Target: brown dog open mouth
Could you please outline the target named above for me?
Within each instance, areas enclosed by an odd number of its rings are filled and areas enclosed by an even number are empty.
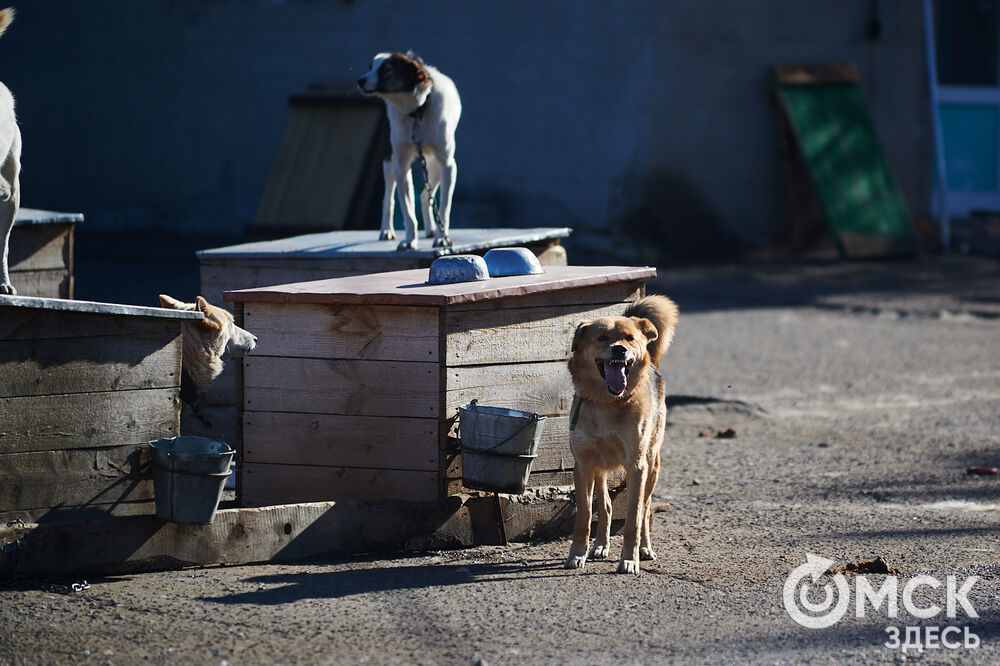
[[[633,365],[631,361],[621,360],[615,360],[595,359],[599,371],[606,384],[609,393],[618,396],[622,395],[627,387],[629,373]]]

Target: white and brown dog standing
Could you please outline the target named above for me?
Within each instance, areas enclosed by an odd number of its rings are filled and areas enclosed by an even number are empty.
[[[0,161],[0,228],[0,240],[2,240],[2,255],[0,255],[0,294],[15,295],[16,291],[10,279],[8,265],[9,240],[20,202],[20,188],[19,179],[21,148],[21,134],[16,120],[13,97],[8,88],[0,82]],[[9,27],[14,17],[14,11],[11,7],[0,11],[0,36]]]
[[[418,155],[418,147],[426,159],[427,185],[421,195],[421,205],[426,237],[434,237],[434,247],[450,246],[449,231],[451,209],[457,174],[455,155],[455,133],[461,113],[461,103],[456,86],[450,78],[410,53],[380,53],[373,59],[371,70],[357,80],[357,84],[362,93],[379,97],[385,102],[390,128],[391,156],[384,161],[383,170],[385,183],[380,240],[395,239],[393,220],[395,190],[398,184],[406,233],[405,238],[398,246],[398,250],[417,249],[416,220],[411,166]],[[434,194],[440,187],[440,227],[436,221],[432,207]]]
[[[565,564],[567,568],[582,568],[587,560],[594,494],[597,495],[598,519],[597,535],[588,556],[604,560],[609,554],[611,504],[607,482],[608,473],[624,468],[627,480],[628,503],[618,572],[639,574],[639,559],[655,559],[651,541],[651,498],[657,482],[666,421],[665,384],[657,368],[673,337],[678,317],[677,305],[663,295],[646,296],[628,307],[621,317],[608,317],[580,323],[574,337],[569,368],[576,393],[571,414],[570,443],[575,462],[574,468],[576,512],[572,546]]]

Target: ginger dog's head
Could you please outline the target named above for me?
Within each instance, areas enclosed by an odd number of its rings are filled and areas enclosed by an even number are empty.
[[[202,297],[198,296],[195,303],[185,303],[162,293],[159,298],[162,307],[172,309],[201,312],[204,316],[202,320],[184,324],[183,355],[183,365],[195,382],[198,389],[202,390],[223,371],[223,354],[236,358],[240,358],[255,348],[257,337],[236,325],[232,314],[224,309],[210,304]]]
[[[646,372],[651,360],[646,346],[658,337],[657,329],[650,320],[638,317],[608,317],[580,323],[574,336],[569,367],[578,395],[586,399],[604,402],[627,398]]]

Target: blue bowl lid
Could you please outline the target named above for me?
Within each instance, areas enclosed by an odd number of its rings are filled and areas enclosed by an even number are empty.
[[[477,255],[447,255],[435,259],[430,266],[427,283],[431,285],[486,280],[491,277],[485,259]]]
[[[512,247],[510,248],[498,248],[490,250],[485,254],[485,259],[490,275],[494,277],[536,274],[540,274],[544,272],[536,256],[526,247]]]

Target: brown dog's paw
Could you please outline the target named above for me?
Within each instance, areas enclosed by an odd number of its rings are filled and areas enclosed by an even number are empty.
[[[578,556],[570,555],[565,562],[565,568],[570,569],[582,569],[586,563],[587,557],[586,555],[580,555]]]
[[[657,560],[656,555],[651,547],[641,547],[640,550],[640,560],[648,561],[649,560]]]
[[[638,561],[632,560],[621,560],[616,573],[625,574],[631,574],[640,575],[640,570]]]
[[[606,544],[599,545],[595,544],[590,553],[590,559],[601,560],[608,558],[610,547]]]

